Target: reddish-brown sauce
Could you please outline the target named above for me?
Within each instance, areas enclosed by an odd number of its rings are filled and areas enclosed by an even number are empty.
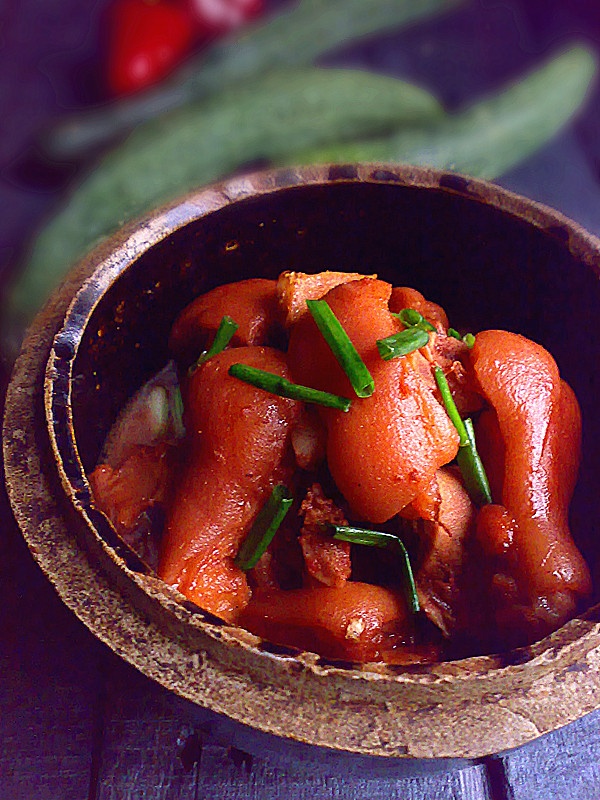
[[[96,502],[124,538],[134,541],[139,517],[153,505],[162,506],[166,518],[157,567],[158,576],[205,609],[274,642],[311,650],[335,659],[408,663],[529,643],[561,625],[584,603],[591,593],[590,573],[570,534],[567,514],[578,471],[581,423],[576,397],[560,376],[552,356],[539,345],[516,334],[493,330],[477,333],[473,349],[449,334],[445,310],[409,287],[394,287],[373,277],[328,273],[312,276],[285,272],[278,282],[259,279],[218,287],[187,306],[173,326],[170,343],[179,364],[186,436],[176,447],[164,437],[122,449],[122,460],[106,457],[90,477]],[[459,447],[459,436],[444,407],[433,373],[436,367],[442,368],[459,411],[474,420],[478,448],[490,482],[493,502],[479,508],[471,501],[454,461]],[[324,297],[375,380],[372,396],[359,399],[307,309],[305,300]],[[243,572],[234,559],[258,513],[277,484],[284,484],[296,499],[271,544],[254,568]],[[353,399],[349,412],[301,403],[255,388],[227,373],[235,362],[255,367],[310,387]],[[410,553],[421,613],[411,613],[399,563],[389,551],[334,540],[330,524],[348,524],[399,535]],[[415,308],[434,326],[427,346],[386,362],[380,357],[376,341],[405,329],[395,312]],[[188,374],[187,366],[211,341],[225,313],[241,326],[227,348]]]

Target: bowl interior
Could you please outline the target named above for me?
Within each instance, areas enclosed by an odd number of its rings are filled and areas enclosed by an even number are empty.
[[[312,272],[328,269],[376,274],[396,285],[410,285],[444,307],[452,325],[476,331],[494,327],[519,332],[543,344],[556,357],[562,375],[576,391],[583,413],[583,456],[580,478],[572,506],[572,528],[599,585],[598,555],[600,498],[595,482],[599,464],[600,416],[597,409],[600,339],[594,335],[594,322],[600,303],[600,284],[595,269],[569,247],[570,228],[555,223],[542,228],[476,197],[443,188],[427,188],[388,183],[343,182],[292,187],[232,203],[179,229],[147,250],[122,273],[100,300],[86,325],[73,369],[72,403],[76,443],[85,470],[94,468],[107,431],[127,399],[169,359],[167,343],[170,326],[181,309],[196,296],[218,284],[253,276],[274,277],[284,269]]]

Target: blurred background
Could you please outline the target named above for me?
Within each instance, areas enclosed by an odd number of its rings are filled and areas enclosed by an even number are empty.
[[[0,281],[2,285],[2,352],[6,370],[26,324],[74,260],[125,220],[189,189],[226,175],[271,164],[291,164],[322,160],[406,160],[485,177],[555,207],[600,235],[600,109],[596,62],[600,44],[600,8],[595,0],[343,0],[0,0]]]

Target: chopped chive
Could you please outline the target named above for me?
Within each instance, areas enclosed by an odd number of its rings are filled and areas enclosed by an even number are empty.
[[[352,404],[350,399],[293,383],[278,375],[239,363],[230,366],[228,371],[230,375],[263,390],[279,396],[334,408],[347,412]]]
[[[404,588],[407,602],[410,609],[413,613],[419,613],[420,607],[414,577],[408,553],[401,539],[393,534],[346,526],[332,525],[335,539],[350,542],[356,544],[384,548],[389,547],[400,555],[404,580]]]
[[[462,420],[452,397],[447,380],[441,368],[437,366],[434,371],[435,379],[443,399],[446,410],[451,420],[459,433],[459,448],[457,459],[467,491],[473,502],[479,506],[491,503],[492,499],[489,484],[484,467],[477,451],[473,426],[470,419]]]
[[[436,330],[434,326],[429,321],[424,318],[422,314],[415,309],[411,308],[406,308],[398,312],[392,312],[392,314],[400,319],[406,327],[421,327],[426,330],[435,332]]]
[[[455,328],[449,328],[446,334],[450,337],[456,338],[464,343],[470,348],[472,348],[475,342],[475,336],[471,333],[466,333],[463,337]]]
[[[172,393],[172,401],[170,405],[170,410],[173,427],[173,431],[177,439],[183,438],[185,435],[185,428],[183,420],[184,408],[180,386],[177,384]]]
[[[416,614],[420,612],[420,605],[410,559],[404,544],[398,537],[396,547],[401,555],[402,561],[402,565],[405,581],[405,592],[408,605],[412,612]]]
[[[224,350],[239,327],[229,315],[224,315],[216,332],[215,337],[209,349],[202,352],[196,362],[189,369],[188,374],[190,375],[201,365],[211,358]]]
[[[429,333],[425,330],[419,327],[413,326],[383,339],[377,340],[377,347],[380,355],[383,360],[388,360],[406,355],[427,345],[429,341]]]
[[[422,316],[419,312],[414,309],[410,308],[403,308],[400,312],[393,314],[396,316],[402,321],[405,326],[409,327],[420,324],[423,320]]]
[[[245,571],[252,569],[266,550],[286,515],[293,501],[284,485],[276,485],[273,490],[271,495],[256,517],[247,536],[241,546],[235,559],[235,564],[241,569]]]
[[[458,448],[457,461],[464,479],[467,492],[477,506],[481,506],[492,503],[492,498],[489,484],[483,464],[476,448],[473,424],[471,418],[466,418],[464,422],[469,440],[469,446]]]
[[[447,412],[459,435],[459,446],[464,447],[468,445],[469,441],[466,428],[452,397],[446,377],[442,369],[438,365],[434,370],[434,375]]]
[[[348,378],[358,397],[363,398],[371,396],[374,390],[374,381],[362,359],[342,326],[325,300],[307,300],[306,302],[309,310],[319,329]]]
[[[339,540],[348,541],[355,544],[384,548],[395,543],[398,537],[393,534],[348,526],[332,525],[334,532],[334,538]]]

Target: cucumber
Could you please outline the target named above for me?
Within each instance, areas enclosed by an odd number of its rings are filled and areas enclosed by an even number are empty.
[[[457,5],[462,0],[302,0],[239,34],[213,46],[209,52],[196,58],[169,83],[130,100],[121,101],[105,109],[86,113],[58,126],[46,139],[45,146],[49,156],[63,159],[78,156],[128,130],[135,125],[192,100],[199,99],[232,86],[243,80],[253,79],[271,69],[311,65],[315,58],[346,45],[354,40],[405,26]]]
[[[550,139],[581,105],[596,69],[595,57],[585,48],[573,47],[507,89],[455,115],[444,115],[436,101],[421,90],[397,80],[355,71],[310,69],[272,75],[202,104],[191,104],[140,127],[125,143],[110,153],[38,236],[29,261],[9,295],[4,312],[13,319],[29,320],[75,259],[82,255],[98,238],[112,232],[121,222],[181,193],[219,177],[252,160],[264,158],[284,165],[337,161],[401,161],[463,172],[477,177],[494,178],[521,161]],[[376,135],[401,125],[394,133]]]
[[[529,74],[513,85],[496,95],[477,103],[461,113],[447,116],[442,122],[421,128],[401,129],[388,136],[315,149],[297,155],[293,162],[298,165],[313,163],[367,161],[405,162],[461,172],[477,177],[492,179],[502,174],[529,156],[550,139],[573,115],[581,106],[596,71],[596,58],[590,51],[582,47],[573,47]]]
[[[124,143],[108,154],[70,197],[69,201],[38,235],[28,262],[9,298],[14,311],[27,317],[37,309],[67,270],[97,239],[114,231],[122,222],[187,191],[217,179],[244,164],[259,159],[280,160],[309,147],[391,130],[402,124],[416,124],[444,116],[441,106],[428,92],[396,79],[357,70],[307,68],[270,74],[258,82],[239,87],[205,104],[190,104],[139,127]]]

